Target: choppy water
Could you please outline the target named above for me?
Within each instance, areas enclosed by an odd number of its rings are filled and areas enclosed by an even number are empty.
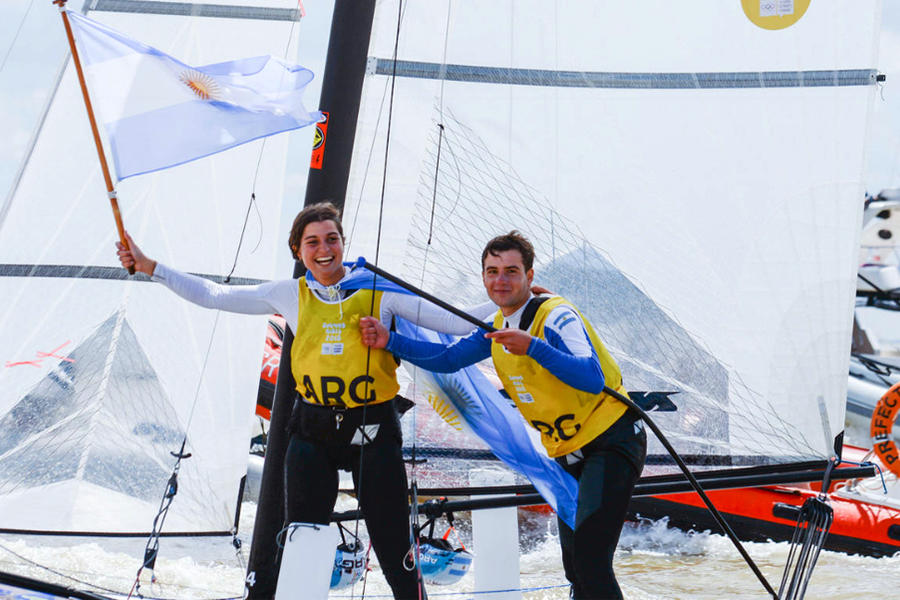
[[[768,597],[726,537],[707,533],[685,533],[667,527],[664,521],[625,525],[616,558],[616,570],[627,599],[707,599]],[[143,548],[143,541],[110,540],[72,544],[67,541],[4,536],[0,541],[0,569],[78,587],[78,581],[91,583],[96,591],[115,590],[126,594],[131,587]],[[152,585],[145,574],[141,589],[145,597],[210,599],[240,596],[245,569],[227,542],[162,540],[156,572],[158,583]],[[834,600],[900,597],[900,555],[880,559],[823,552],[807,593],[809,599]],[[543,515],[530,514],[519,519],[525,552],[520,557],[524,600],[553,600],[567,598],[553,519]],[[746,543],[747,550],[776,589],[788,553],[788,543]],[[388,589],[376,565],[369,576],[363,597],[362,585],[332,593],[333,598],[389,598]],[[472,598],[473,573],[468,574],[456,587],[429,587],[430,598]],[[249,532],[256,506],[245,502],[241,526]],[[466,543],[470,537],[465,518],[460,520],[460,534]],[[249,548],[249,533],[243,533],[244,543],[243,561]],[[472,570],[478,569],[477,548],[473,548],[476,555]]]
[[[625,524],[614,565],[625,596],[630,600],[669,600],[741,598],[770,598],[726,536],[708,533],[687,533],[668,527],[664,521]],[[134,581],[146,540],[80,540],[0,535],[0,570],[107,594],[118,592],[126,596]],[[236,552],[228,540],[199,540],[161,539],[155,584],[145,572],[140,591],[147,598],[212,599],[241,597],[256,505],[244,502],[240,526],[241,552]],[[807,600],[900,599],[900,553],[892,557],[872,558],[824,551],[821,555],[806,595]],[[521,586],[524,600],[562,600],[569,597],[562,569],[554,516],[519,510]],[[789,549],[788,543],[744,543],[747,550],[773,587],[777,590]],[[372,554],[373,568],[367,579],[364,596],[362,584],[332,593],[331,598],[390,598],[390,593]],[[435,600],[473,599],[474,576],[471,572],[456,586],[429,586],[429,597]],[[457,515],[457,529],[464,544],[476,554],[471,571],[478,570],[477,547],[472,546],[470,524],[465,515]],[[866,433],[851,426],[847,430],[851,440],[864,443]],[[356,507],[350,497],[339,498],[338,511]]]

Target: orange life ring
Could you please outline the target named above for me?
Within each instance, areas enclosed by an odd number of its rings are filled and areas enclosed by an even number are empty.
[[[870,435],[872,440],[874,452],[885,466],[900,478],[900,455],[892,434],[894,421],[900,409],[900,382],[890,388],[878,401],[873,412],[870,427]]]

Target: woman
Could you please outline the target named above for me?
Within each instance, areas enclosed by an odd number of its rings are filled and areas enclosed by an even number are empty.
[[[401,451],[402,442],[396,400],[399,387],[396,376],[397,360],[385,350],[367,350],[360,341],[359,318],[373,314],[388,328],[396,315],[428,328],[456,335],[469,334],[472,325],[411,295],[367,289],[340,289],[351,273],[342,263],[344,242],[339,210],[327,201],[304,208],[295,218],[288,241],[292,253],[308,269],[307,277],[269,282],[253,286],[223,286],[173,269],[149,259],[129,236],[130,250],[117,243],[120,262],[159,281],[184,298],[196,304],[225,311],[252,314],[281,313],[295,334],[290,357],[297,393],[290,424],[291,437],[285,459],[285,475],[288,522],[328,523],[338,494],[338,468],[351,471],[372,544],[389,585],[396,599],[425,598],[415,570],[403,565],[411,546],[407,498],[407,479]],[[470,310],[477,316],[486,317],[495,310],[490,302]]]

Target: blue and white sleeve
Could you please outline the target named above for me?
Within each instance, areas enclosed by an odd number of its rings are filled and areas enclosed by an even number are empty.
[[[408,361],[418,366],[433,372],[455,372],[465,367],[478,362],[490,356],[491,342],[484,337],[484,332],[479,330],[449,346],[443,344],[411,339],[396,332],[391,332],[386,349],[400,359]]]
[[[536,337],[532,338],[527,354],[564,383],[577,389],[591,393],[600,393],[605,385],[605,377],[597,355],[591,343],[581,318],[575,311],[564,305],[554,309],[548,317],[544,327],[544,336],[546,341]]]

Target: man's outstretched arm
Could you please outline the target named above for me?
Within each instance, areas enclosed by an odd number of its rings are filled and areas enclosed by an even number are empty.
[[[363,343],[369,347],[386,349],[402,360],[406,360],[418,366],[434,372],[454,372],[484,359],[490,356],[490,340],[484,339],[484,333],[479,330],[449,346],[442,344],[412,339],[388,330],[381,321],[372,317],[364,317],[359,320]]]

